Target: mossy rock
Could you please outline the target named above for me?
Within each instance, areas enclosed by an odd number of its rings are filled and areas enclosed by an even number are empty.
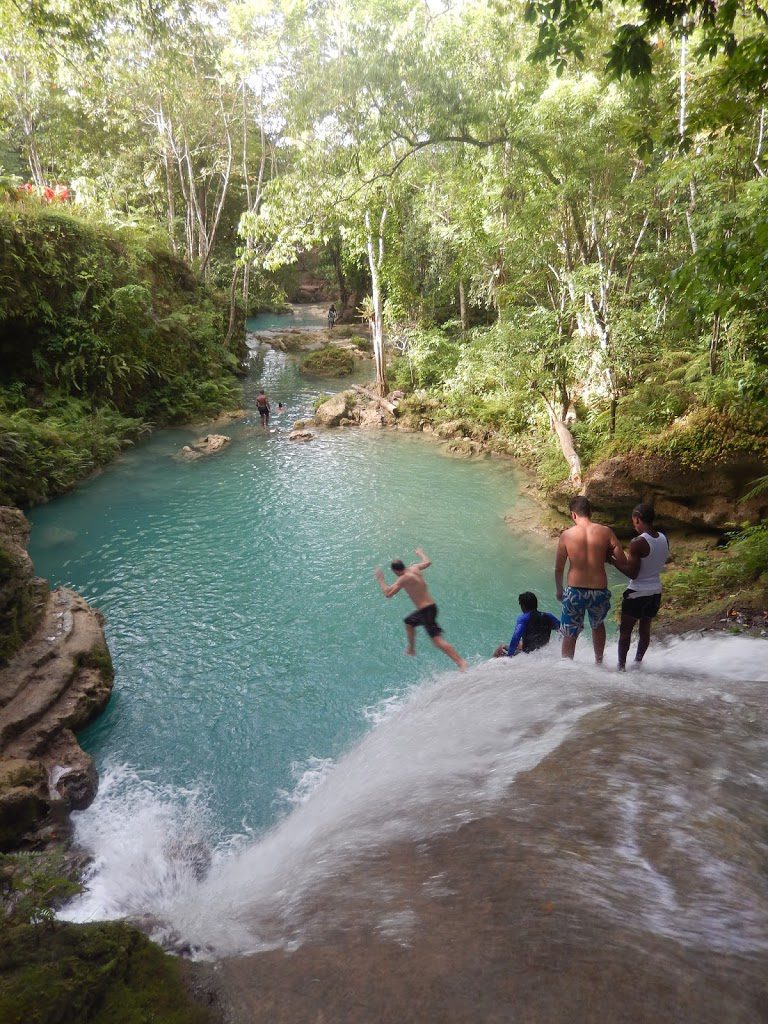
[[[48,813],[50,805],[47,796],[47,774],[40,762],[11,759],[0,761],[0,852],[14,849],[25,836],[40,825]]]
[[[301,368],[303,372],[316,376],[331,377],[349,376],[355,369],[355,357],[349,352],[333,346],[327,346],[307,355],[303,361]]]
[[[44,607],[48,588],[45,582],[33,577],[32,565],[26,553],[26,545],[29,533],[29,526],[22,513],[17,509],[0,507],[0,667],[4,665],[21,645],[31,636],[37,626]]]
[[[88,651],[80,655],[77,663],[79,667],[90,668],[97,670],[105,681],[111,683],[114,678],[114,669],[112,659],[106,644],[97,644]]]
[[[207,1011],[192,1001],[182,982],[182,962],[164,953],[140,932],[123,923],[115,922],[80,925],[59,925],[46,929],[29,925],[9,929],[0,943],[0,1019],[6,1024],[56,1024],[82,1022],[90,1024],[206,1024],[211,1018]]]

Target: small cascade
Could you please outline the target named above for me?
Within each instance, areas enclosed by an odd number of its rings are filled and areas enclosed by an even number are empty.
[[[365,914],[395,932],[413,925],[413,903],[381,882],[381,866],[395,849],[422,849],[488,818],[518,822],[520,848],[556,866],[557,886],[606,915],[694,946],[728,950],[768,950],[768,890],[743,859],[746,849],[764,857],[768,810],[752,798],[768,786],[768,735],[763,684],[768,680],[763,640],[719,636],[681,639],[652,648],[648,666],[622,675],[590,665],[585,649],[574,663],[562,663],[553,647],[533,655],[478,664],[464,674],[451,672],[419,682],[400,700],[389,700],[368,711],[370,731],[335,764],[323,758],[294,766],[295,790],[282,796],[283,816],[267,833],[223,838],[210,834],[205,792],[166,790],[123,769],[110,772],[93,807],[78,816],[78,841],[96,857],[88,890],[67,908],[66,916],[77,921],[116,916],[150,921],[155,938],[210,959],[274,948],[292,948],[330,928],[348,927],[355,915]],[[573,786],[583,802],[582,828],[577,805],[561,805],[563,787]]]

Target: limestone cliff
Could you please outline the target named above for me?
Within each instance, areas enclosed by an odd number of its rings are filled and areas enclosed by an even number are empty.
[[[60,821],[68,810],[86,807],[96,793],[97,779],[91,758],[80,748],[73,731],[84,727],[105,707],[112,689],[113,669],[105,641],[102,617],[74,592],[64,589],[50,592],[46,582],[35,578],[26,547],[30,527],[22,513],[16,509],[0,508],[0,851],[11,849],[29,840],[32,832],[42,826],[51,813]]]
[[[584,482],[584,492],[599,512],[601,522],[612,522],[619,529],[628,528],[628,518],[632,508],[638,501],[649,501],[654,504],[658,517],[668,526],[718,532],[734,528],[746,522],[757,523],[768,514],[768,494],[759,495],[749,500],[743,500],[754,481],[766,472],[765,463],[757,457],[736,455],[692,468],[668,458],[630,454],[610,458],[601,462],[590,470]]]

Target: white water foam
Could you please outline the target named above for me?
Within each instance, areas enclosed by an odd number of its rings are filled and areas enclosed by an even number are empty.
[[[482,663],[463,674],[451,673],[425,682],[403,697],[367,710],[373,727],[360,743],[335,765],[321,758],[296,766],[290,813],[263,837],[241,836],[216,846],[205,878],[199,845],[207,824],[203,800],[198,792],[173,793],[120,772],[107,773],[93,807],[77,816],[77,840],[97,857],[88,892],[69,906],[67,917],[78,920],[117,916],[148,917],[164,922],[161,932],[208,956],[231,955],[300,942],[299,910],[317,886],[360,859],[399,840],[416,840],[445,831],[491,812],[519,773],[533,768],[567,738],[582,718],[620,693],[642,693],[669,698],[710,699],[714,691],[739,692],[738,682],[767,679],[764,641],[740,637],[706,637],[653,646],[643,671],[618,674],[589,664],[589,645],[582,640],[575,665],[561,662],[554,647],[530,656]]]

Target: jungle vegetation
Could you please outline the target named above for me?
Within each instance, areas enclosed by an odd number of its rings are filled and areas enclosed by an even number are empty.
[[[231,310],[279,304],[290,269],[306,253],[315,252],[341,300],[371,326],[379,389],[399,386],[436,416],[486,424],[538,465],[547,481],[579,476],[604,455],[639,446],[702,462],[733,450],[766,455],[768,336],[768,182],[766,178],[767,14],[762,3],[570,0],[424,0],[165,0],[150,7],[127,0],[42,0],[30,6],[18,0],[0,15],[0,111],[3,121],[3,345],[19,348],[3,373],[3,459],[9,458],[9,421],[39,408],[35,388],[50,387],[62,434],[75,402],[89,402],[104,421],[184,415],[210,385],[213,306],[187,340],[197,359],[185,377],[171,356],[156,368],[146,360],[195,317],[149,306],[147,276],[175,256],[186,261],[196,285],[225,291]],[[39,239],[47,216],[54,235],[66,221],[77,238],[100,222],[111,239],[140,236],[130,255],[110,258],[137,272],[104,288],[81,267],[60,279],[56,297],[34,288],[18,310],[29,267],[48,280],[61,272],[23,246],[8,260],[11,225]],[[33,210],[18,185],[41,195],[67,189],[59,210]],[[36,303],[35,360],[20,356]],[[133,335],[119,351],[114,346],[121,316]],[[118,432],[99,423],[97,433],[113,445]],[[152,322],[156,341],[137,338]],[[135,249],[143,247],[147,261],[139,272]]]

